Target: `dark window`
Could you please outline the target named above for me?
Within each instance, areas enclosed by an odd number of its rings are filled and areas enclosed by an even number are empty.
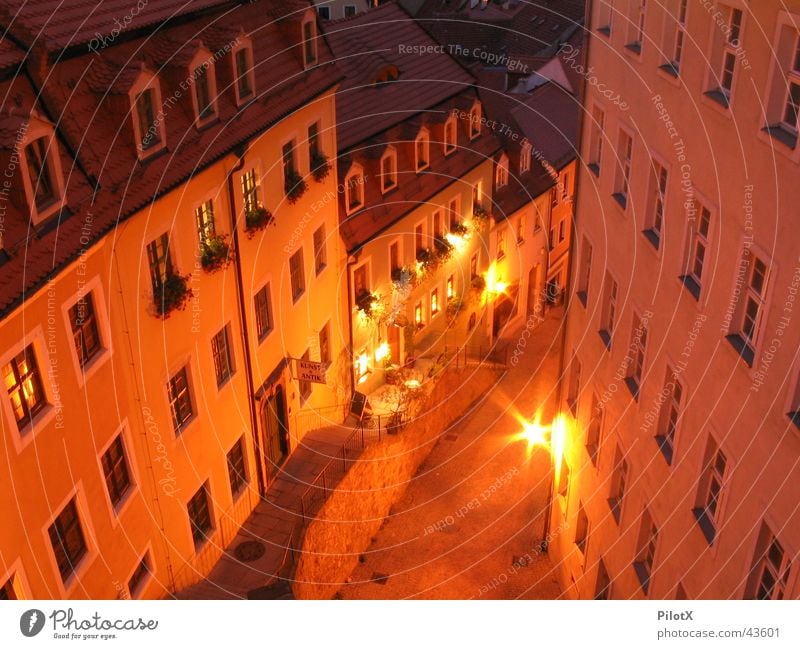
[[[147,150],[161,143],[161,137],[158,124],[156,123],[154,103],[155,105],[155,93],[153,89],[147,89],[137,95],[136,106],[141,140],[140,145],[142,150]]]
[[[282,158],[284,185],[287,192],[295,187],[298,182],[295,155],[295,144],[293,140],[283,145],[282,150]]]
[[[319,123],[315,122],[308,127],[308,138],[309,158],[312,162],[320,157],[322,153],[320,146],[319,135]]]
[[[80,364],[83,368],[95,354],[101,350],[101,346],[92,294],[90,292],[69,309],[68,313],[74,341]]]
[[[149,555],[145,553],[128,582],[128,590],[131,596],[135,596],[142,588],[147,577],[151,572]]]
[[[322,7],[318,7],[318,12],[320,17],[324,20],[330,20],[331,16],[330,7],[324,6],[320,6]]]
[[[344,10],[344,16],[346,17],[350,17],[355,16],[357,11],[357,7],[354,5],[345,5]]]
[[[236,52],[235,58],[238,94],[240,100],[247,98],[254,92],[250,82],[250,73],[249,48],[242,48]]]
[[[180,432],[182,427],[189,421],[193,414],[192,402],[189,387],[187,368],[184,366],[168,381],[168,392],[173,421],[174,428],[176,432]]]
[[[244,488],[247,483],[247,477],[246,473],[243,448],[244,444],[243,439],[240,438],[227,455],[227,465],[232,495],[235,496]]]
[[[259,340],[264,338],[273,330],[273,320],[271,302],[270,285],[267,284],[255,294],[254,299],[256,320],[257,332]]]
[[[305,282],[303,264],[303,257],[302,248],[292,255],[290,259],[290,268],[291,288],[293,300],[296,302],[305,290]]]
[[[218,386],[222,385],[232,376],[234,371],[232,351],[230,341],[229,326],[227,325],[212,338],[212,353],[214,364],[216,377]]]
[[[0,600],[14,600],[18,599],[13,585],[13,577],[4,582],[0,588]]]
[[[575,543],[581,552],[585,555],[588,541],[589,523],[587,516],[582,503],[579,503],[579,507],[576,520]]]
[[[19,354],[10,360],[3,368],[3,374],[17,425],[20,430],[24,428],[38,412],[42,410],[46,404],[40,374],[32,345],[29,345]]]
[[[102,455],[102,465],[108,492],[112,503],[115,507],[119,504],[131,485],[129,470],[126,458],[122,435],[119,435],[112,443],[106,452]]]
[[[208,533],[213,529],[211,518],[207,486],[205,483],[192,498],[187,505],[188,514],[192,531],[192,536],[196,546],[198,546],[206,540]]]
[[[327,256],[325,231],[325,227],[323,224],[314,232],[313,237],[315,260],[315,272],[318,276],[327,265]]]
[[[33,191],[36,208],[41,210],[51,204],[55,199],[55,190],[48,155],[46,138],[42,137],[34,141],[25,148],[25,153],[31,185]]]
[[[324,363],[330,363],[331,359],[330,346],[330,323],[326,323],[324,327],[320,330],[319,335],[320,357],[320,361]]]
[[[316,63],[316,41],[315,24],[310,21],[303,24],[304,53],[305,63],[307,66]]]
[[[611,596],[611,579],[604,563],[601,558],[598,563],[598,571],[595,589],[594,600],[608,600]]]
[[[214,109],[211,94],[208,75],[209,71],[209,66],[205,64],[195,70],[195,91],[199,117],[202,121],[214,115]]]
[[[368,269],[367,264],[364,264],[353,271],[353,287],[354,295],[357,299],[361,294],[370,290],[367,279],[367,271]]]
[[[54,521],[49,528],[49,536],[55,554],[58,567],[62,580],[66,580],[73,572],[76,566],[87,552],[87,548],[74,498],[66,506]]]

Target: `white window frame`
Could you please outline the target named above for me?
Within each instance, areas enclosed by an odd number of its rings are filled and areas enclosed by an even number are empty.
[[[458,126],[456,117],[451,113],[443,124],[443,152],[445,156],[447,156],[455,152],[457,148],[458,134]],[[452,134],[452,140],[448,135],[448,129]]]
[[[239,43],[232,51],[231,58],[232,66],[233,84],[235,88],[236,102],[239,107],[252,100],[256,97],[254,58],[252,43],[251,39],[242,33],[238,36]],[[237,68],[237,56],[239,52],[245,50],[246,63],[248,67],[246,75],[251,89],[251,94],[244,97],[240,96],[239,81],[239,76]]]
[[[107,440],[96,455],[96,459],[110,520],[113,528],[117,528],[126,511],[140,493],[138,474],[128,419],[124,418],[120,425]],[[128,470],[130,485],[127,492],[118,504],[114,505],[108,492],[102,461],[103,456],[120,435],[122,437],[124,454]]]
[[[381,193],[385,194],[395,189],[399,186],[398,180],[397,155],[396,149],[390,145],[381,157],[380,162]],[[384,171],[384,160],[392,160],[390,175],[389,173],[387,177],[391,180],[391,184],[386,185],[387,175]]]
[[[86,383],[113,355],[113,342],[109,324],[103,285],[100,276],[96,275],[87,281],[81,288],[66,299],[62,304],[61,309],[66,331],[72,344],[72,330],[69,314],[69,309],[73,306],[83,297],[91,294],[101,347],[99,352],[82,368],[78,354],[74,344],[69,345],[73,367],[78,385],[82,388]]]
[[[65,187],[58,144],[53,125],[39,117],[34,112],[28,122],[27,129],[17,149],[20,157],[19,169],[29,209],[32,224],[37,225],[63,208],[66,200]],[[28,146],[42,137],[46,140],[45,152],[49,175],[53,184],[54,200],[40,211],[36,204],[34,179],[30,178],[26,151]],[[2,238],[0,234],[0,247],[2,247]]]
[[[522,174],[530,171],[531,165],[532,146],[529,141],[525,140],[520,149],[519,173]]]
[[[140,160],[144,160],[163,150],[166,146],[166,137],[165,116],[162,108],[162,96],[159,77],[148,70],[143,70],[129,91],[130,108],[134,130],[135,145]],[[142,148],[143,133],[142,126],[139,122],[137,106],[137,95],[147,90],[152,90],[154,99],[153,105],[160,139],[158,143],[146,149]]]
[[[468,115],[467,130],[468,140],[471,141],[477,138],[481,133],[482,105],[477,99],[470,109]]]
[[[414,141],[414,151],[415,171],[419,173],[429,168],[431,164],[430,151],[430,137],[428,129],[425,127],[421,128]],[[420,160],[419,152],[420,145],[421,143],[424,154],[424,158]]]
[[[362,166],[356,163],[352,165],[345,178],[345,205],[347,216],[365,208],[365,190],[364,192],[365,179]],[[354,187],[358,197],[358,205],[352,206],[350,199],[350,193]],[[354,179],[357,179],[353,185]]]
[[[202,45],[193,57],[188,69],[188,73],[193,82],[191,86],[191,94],[195,118],[195,127],[201,128],[215,121],[218,117],[218,103],[216,77],[216,69],[213,53]],[[210,112],[206,117],[201,116],[198,98],[198,86],[196,82],[199,75],[198,71],[204,67],[208,86]]]
[[[504,153],[502,153],[496,164],[495,177],[495,181],[496,187],[501,188],[507,186],[509,182],[509,157]]]

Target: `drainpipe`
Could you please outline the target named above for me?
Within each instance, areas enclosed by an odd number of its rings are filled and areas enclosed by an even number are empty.
[[[242,343],[244,351],[244,362],[248,394],[248,400],[254,449],[259,495],[263,497],[266,491],[262,459],[262,452],[259,435],[257,410],[249,339],[246,303],[244,293],[239,244],[239,233],[237,225],[233,177],[235,173],[243,168],[246,145],[234,150],[239,160],[228,173],[227,180],[230,210],[232,243],[234,252],[233,261],[235,272],[237,290],[236,294],[240,314]]]
[[[346,264],[347,286],[347,307],[348,311],[347,315],[349,339],[350,355],[349,364],[350,362],[351,386],[351,398],[357,387],[355,371],[354,356],[355,351],[354,348],[353,323],[352,313],[353,311],[351,277],[350,268],[358,262],[359,257],[358,252],[354,254],[348,254]]]

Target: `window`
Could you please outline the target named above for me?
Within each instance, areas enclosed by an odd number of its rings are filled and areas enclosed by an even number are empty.
[[[470,279],[473,279],[478,276],[478,253],[475,253],[470,260]]]
[[[327,255],[325,229],[325,225],[324,224],[315,230],[313,236],[313,240],[315,259],[315,274],[318,275],[327,267]]]
[[[399,246],[399,242],[396,241],[390,244],[389,250],[390,274],[393,278],[396,273],[401,267],[400,259]]]
[[[311,395],[313,386],[310,381],[299,380],[299,391],[301,402],[306,402]],[[310,361],[310,350],[306,349],[300,360],[306,361]]]
[[[677,10],[674,16],[668,15],[667,19],[666,34],[667,42],[665,42],[664,51],[668,53],[667,62],[661,66],[661,69],[677,77],[679,72],[686,41],[686,20],[688,4],[688,0],[679,0]]]
[[[82,369],[102,349],[95,310],[93,295],[90,291],[68,310],[68,315],[73,338],[79,362]]]
[[[322,165],[325,158],[324,153],[322,150],[320,140],[320,122],[315,122],[308,127],[307,135],[308,137],[308,147],[309,159],[311,164],[312,170],[316,169]]]
[[[483,197],[482,192],[482,182],[475,183],[472,188],[472,199],[473,213],[475,210],[476,206],[480,206]]]
[[[227,454],[227,468],[231,489],[231,493],[233,497],[237,496],[247,484],[248,481],[246,472],[244,454],[244,438],[239,438],[232,448]]]
[[[448,300],[454,298],[455,294],[454,285],[454,276],[450,275],[447,279],[446,286],[446,296]]]
[[[562,243],[565,239],[566,217],[559,222],[558,233],[559,231],[558,242]]]
[[[66,582],[88,550],[80,520],[75,499],[73,498],[64,508],[50,526],[48,531],[51,544],[55,555],[58,568],[62,580]]]
[[[258,186],[256,180],[256,174],[254,169],[252,169],[242,174],[241,179],[242,198],[245,214],[250,214],[259,208],[258,191]]]
[[[506,251],[506,231],[504,228],[497,231],[497,259],[499,260],[505,257]]]
[[[672,463],[674,451],[676,434],[681,412],[681,403],[683,395],[683,387],[672,367],[667,366],[665,383],[662,394],[666,396],[660,410],[659,425],[656,435],[658,445],[668,464]]]
[[[607,600],[611,598],[611,580],[603,559],[601,557],[598,561],[598,572],[596,582],[594,600]]]
[[[158,123],[156,119],[156,93],[154,88],[146,88],[137,95],[135,101],[135,112],[137,117],[140,139],[139,144],[141,151],[147,151],[154,148],[158,148],[161,143],[161,131]]]
[[[560,183],[561,195],[560,200],[563,204],[563,202],[568,202],[570,197],[570,176],[568,172],[564,172]]]
[[[525,217],[524,213],[518,217],[516,224],[516,240],[518,244],[524,243],[525,221]]]
[[[449,216],[449,230],[452,232],[457,225],[461,223],[460,201],[460,197],[454,197],[448,201],[448,207],[447,211]]]
[[[40,212],[53,204],[57,197],[57,188],[54,182],[54,173],[53,166],[49,158],[48,137],[39,137],[25,147],[25,157],[36,210]]]
[[[397,157],[396,152],[393,148],[389,148],[384,154],[381,159],[381,189],[384,194],[392,189],[396,188],[398,184],[397,177]]]
[[[432,214],[433,232],[434,239],[441,239],[443,235],[442,222],[442,213],[440,209],[435,209]]]
[[[211,345],[216,378],[218,387],[220,387],[230,379],[234,372],[232,348],[230,337],[230,325],[226,325],[212,338]]]
[[[209,71],[210,69],[213,77],[213,68],[207,61],[193,70],[195,98],[198,122],[201,123],[215,116],[216,111],[212,94],[213,92],[213,79],[210,78]]]
[[[581,553],[585,555],[588,541],[589,527],[589,522],[582,502],[579,502],[578,511],[576,516],[575,529],[575,537],[574,541]]]
[[[206,245],[216,236],[213,203],[210,198],[199,205],[195,211],[195,217],[198,235],[201,245]]]
[[[33,345],[28,345],[24,350],[12,358],[3,368],[3,374],[6,387],[11,403],[15,419],[19,430],[23,430],[46,405],[40,370],[37,363]]]
[[[651,169],[650,187],[648,195],[647,214],[644,233],[645,238],[658,250],[662,235],[665,210],[665,201],[668,179],[667,169],[653,159]]]
[[[646,508],[641,517],[636,557],[634,563],[634,569],[639,579],[643,592],[648,593],[653,570],[658,537],[658,530],[649,512]]]
[[[709,544],[713,543],[717,531],[721,494],[724,486],[728,459],[713,437],[709,436],[704,455],[697,495],[696,506],[693,511],[699,526]]]
[[[611,480],[611,487],[608,502],[614,520],[619,524],[621,519],[623,500],[626,492],[626,488],[628,477],[628,466],[626,461],[619,448],[617,448],[614,468]]]
[[[417,172],[423,170],[429,166],[430,162],[429,152],[430,148],[429,136],[427,129],[422,129],[422,130],[415,140],[415,168]]]
[[[686,265],[686,274],[681,277],[684,284],[694,297],[699,300],[703,278],[703,273],[709,249],[709,236],[711,216],[710,210],[703,205],[698,205],[696,200],[689,211],[689,232],[688,251]]]
[[[612,29],[612,25],[614,9],[614,0],[599,0],[597,4],[598,8],[597,29],[598,32],[606,36],[610,36]]]
[[[603,301],[601,315],[601,322],[600,335],[607,348],[610,348],[615,325],[616,323],[617,309],[618,285],[615,279],[607,272],[604,283],[604,288]]]
[[[752,365],[756,344],[758,340],[764,314],[766,310],[766,294],[768,279],[768,264],[746,247],[738,269],[737,286],[738,290],[744,278],[744,290],[738,291],[735,318],[728,340],[741,355],[748,365]]]
[[[627,205],[632,159],[633,139],[626,131],[620,130],[618,142],[617,157],[617,170],[615,184],[615,191],[613,196],[624,209]]]
[[[346,193],[347,213],[349,214],[363,207],[364,203],[364,178],[360,167],[357,167],[347,175],[346,184]]]
[[[508,158],[506,154],[502,154],[497,163],[495,181],[498,188],[506,186],[509,181],[509,175]]]
[[[712,78],[712,87],[705,95],[727,108],[730,104],[736,68],[737,56],[741,49],[742,10],[720,4],[720,10],[725,17],[725,26],[715,30],[715,34],[710,59],[713,65],[715,61],[719,62],[718,74]]]
[[[330,364],[331,360],[330,339],[330,322],[327,322],[322,328],[319,333],[319,344],[320,362]]]
[[[154,293],[157,299],[167,280],[174,275],[171,260],[168,234],[164,233],[156,239],[148,244],[147,249],[150,269],[151,281]]]
[[[305,290],[305,281],[303,263],[303,252],[301,248],[290,257],[290,269],[291,291],[293,301],[296,302],[303,294]]]
[[[468,136],[469,140],[472,140],[479,136],[481,131],[481,106],[477,101],[470,110],[469,114],[468,129]]]
[[[588,167],[595,175],[599,177],[600,173],[603,148],[605,113],[601,108],[596,106],[592,108],[590,127],[589,152],[589,162]]]
[[[415,306],[414,315],[415,313],[415,324],[418,329],[424,327],[425,321],[424,323],[423,308],[421,300]]]
[[[773,600],[781,600],[785,597],[791,569],[790,558],[785,549],[765,521],[761,526],[753,562],[745,593],[745,599]]]
[[[344,8],[344,17],[346,18],[351,17],[356,15],[357,11],[357,7],[354,5],[345,5]]]
[[[254,297],[254,303],[257,334],[259,340],[263,340],[273,329],[273,319],[271,301],[270,283],[268,283],[257,292]]]
[[[586,448],[588,454],[593,465],[597,467],[597,462],[601,443],[603,416],[603,410],[602,405],[596,393],[593,392],[592,395],[590,420],[587,427]]]
[[[151,574],[150,559],[149,553],[145,553],[128,581],[128,591],[131,597],[134,597],[140,593],[146,583],[147,577]]]
[[[456,118],[452,115],[444,122],[443,133],[443,150],[445,155],[449,155],[455,151],[457,146],[457,125]]]
[[[430,298],[430,309],[431,317],[435,316],[439,311],[439,304],[438,289],[434,289],[431,293]]]
[[[531,166],[531,159],[532,147],[530,142],[526,141],[522,144],[520,152],[519,169],[520,175],[529,171]]]
[[[7,581],[0,586],[0,601],[17,600],[18,598],[16,590],[14,585],[15,577],[11,576]]]
[[[420,253],[426,249],[424,245],[425,241],[424,232],[424,224],[418,224],[415,228],[415,249],[417,257],[419,257]]]
[[[634,10],[634,14],[631,19],[630,26],[630,32],[629,41],[625,47],[634,52],[640,55],[644,38],[644,29],[646,5],[646,0],[633,0]]]
[[[290,201],[293,193],[303,181],[297,171],[296,152],[296,142],[292,140],[283,145],[282,150],[282,167],[285,193],[290,196]]]
[[[125,452],[122,434],[119,434],[103,455],[101,461],[107,489],[111,501],[114,508],[119,505],[131,486],[130,474]]]
[[[572,360],[570,367],[570,376],[567,397],[567,405],[574,417],[577,413],[577,410],[580,392],[581,376],[581,363],[573,351]]]
[[[353,270],[353,287],[354,295],[356,298],[363,293],[371,291],[368,280],[368,265],[365,263]]]
[[[800,35],[793,19],[787,15],[779,17],[778,39],[773,47],[774,65],[775,66],[773,80],[766,99],[766,131],[783,143],[792,148],[796,148],[800,114]]]
[[[331,20],[331,14],[330,7],[326,6],[320,6],[316,9],[318,9],[318,13],[321,19],[326,20]]]
[[[187,510],[192,533],[192,537],[196,548],[203,544],[206,540],[213,527],[209,499],[209,490],[207,484],[203,484],[200,488],[187,504]]]
[[[185,365],[175,374],[169,379],[167,386],[170,405],[174,429],[176,433],[180,433],[182,429],[192,417],[193,413],[193,406],[189,387],[189,383],[187,367]]]
[[[303,32],[303,44],[304,62],[306,67],[314,65],[317,61],[316,26],[314,20],[308,20],[303,23],[302,34]]]
[[[591,275],[593,248],[587,237],[583,237],[581,247],[580,262],[576,295],[583,305],[587,305]]]
[[[642,382],[647,340],[647,321],[634,312],[632,319],[632,326],[631,341],[628,351],[628,363],[627,373],[625,381],[628,388],[633,396],[638,399],[639,390]]]
[[[252,49],[248,45],[236,50],[234,58],[237,98],[237,102],[241,103],[250,98],[254,95],[254,75],[252,57]]]

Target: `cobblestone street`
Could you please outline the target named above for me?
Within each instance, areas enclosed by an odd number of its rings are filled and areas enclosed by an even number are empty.
[[[549,558],[537,550],[542,537],[550,474],[549,452],[543,448],[528,450],[526,442],[512,439],[522,429],[517,417],[531,418],[541,406],[545,423],[552,418],[558,374],[561,310],[556,310],[525,340],[517,333],[508,337],[512,349],[519,349],[519,363],[510,369],[473,416],[456,424],[442,436],[401,499],[395,506],[339,596],[348,599],[392,599],[409,598],[464,599],[559,598],[561,593]]]

